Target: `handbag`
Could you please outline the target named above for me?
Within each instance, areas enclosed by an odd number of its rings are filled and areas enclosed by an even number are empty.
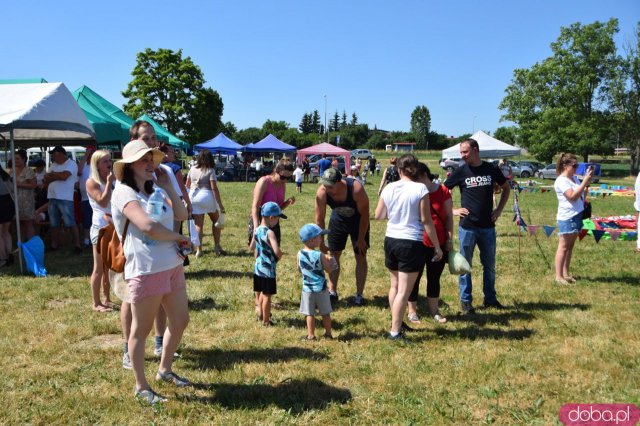
[[[125,225],[122,242],[120,240],[115,229],[115,224],[111,221],[99,230],[97,247],[97,251],[103,261],[106,268],[115,272],[123,272],[125,267],[126,259],[124,253],[123,245],[125,240],[130,221],[127,218]]]
[[[592,204],[588,201],[585,200],[584,203],[584,208],[582,212],[582,218],[583,220],[590,219],[592,215]]]

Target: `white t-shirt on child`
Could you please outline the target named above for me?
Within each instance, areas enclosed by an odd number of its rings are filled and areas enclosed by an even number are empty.
[[[304,174],[303,170],[299,167],[294,170],[293,175],[295,177],[295,181],[296,183],[304,181],[303,180],[303,174]]]

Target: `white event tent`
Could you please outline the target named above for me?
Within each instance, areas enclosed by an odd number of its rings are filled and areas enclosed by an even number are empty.
[[[516,156],[521,154],[521,149],[503,142],[488,135],[482,131],[478,131],[471,136],[471,138],[476,140],[479,146],[481,158],[486,158],[507,157]],[[459,143],[442,151],[442,158],[460,158]]]
[[[36,84],[12,84],[0,85],[0,140],[8,141],[13,165],[15,161],[15,146],[26,148],[39,146],[62,145],[83,145],[95,140],[95,134],[84,113],[70,92],[63,83],[40,83]],[[16,202],[16,224],[18,240],[21,244],[18,207]],[[15,169],[13,167],[14,195],[17,191]],[[20,266],[22,272],[22,262],[20,258]]]

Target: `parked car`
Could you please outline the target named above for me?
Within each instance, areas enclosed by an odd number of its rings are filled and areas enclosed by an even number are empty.
[[[350,152],[350,156],[353,161],[357,158],[369,160],[373,155],[371,151],[368,149],[355,149]]]
[[[535,175],[536,176],[540,179],[557,179],[556,164],[550,164],[545,167],[541,169],[538,170]]]
[[[511,167],[513,177],[528,178],[534,175],[534,171],[530,166],[526,165],[521,165],[511,160],[507,160],[508,165]],[[490,160],[497,168],[500,160]]]
[[[442,168],[449,172],[451,172],[458,168],[459,166],[463,164],[463,162],[461,158],[442,158],[439,163]]]
[[[517,163],[521,166],[522,169],[522,166],[526,166],[532,169],[534,175],[538,170],[539,170],[545,167],[545,164],[535,161],[521,161]]]

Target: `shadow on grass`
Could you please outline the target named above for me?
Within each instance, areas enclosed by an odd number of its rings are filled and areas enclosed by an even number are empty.
[[[479,326],[483,326],[489,324],[496,324],[506,326],[510,325],[510,322],[514,320],[523,320],[530,321],[536,317],[532,314],[527,312],[513,311],[483,312],[477,308],[476,314],[470,315],[451,315],[447,317],[448,322],[456,323],[454,322],[463,323],[473,323]]]
[[[214,390],[214,394],[210,397],[184,396],[180,398],[187,402],[198,402],[208,404],[216,404],[229,409],[263,409],[271,406],[275,406],[297,415],[310,410],[320,410],[325,408],[330,404],[335,403],[344,404],[351,400],[352,396],[349,390],[328,385],[318,379],[307,379],[305,380],[287,380],[276,385],[260,384],[242,384],[222,383],[205,385],[206,389]]]
[[[221,256],[222,257],[249,257],[253,258],[254,257],[254,253],[249,251],[240,249],[241,250],[233,251],[226,251],[225,249],[226,254]]]
[[[580,277],[578,282],[607,283],[621,283],[634,286],[640,286],[640,281],[636,275],[635,277],[629,276],[615,276],[607,275],[609,276],[585,277]]]
[[[248,277],[253,277],[253,273],[249,272],[230,271],[224,270],[216,270],[202,269],[195,271],[185,271],[185,275],[186,279],[196,279],[219,278],[232,278],[245,279]]]
[[[332,330],[342,330],[346,327],[363,324],[366,321],[362,318],[354,317],[353,318],[349,318],[344,321],[338,321],[332,318]],[[296,317],[290,317],[284,318],[279,322],[284,324],[288,327],[292,327],[299,328],[305,331],[306,327],[306,317],[301,314]],[[315,320],[316,329],[323,330],[322,322],[322,318],[320,315],[316,315]]]
[[[514,305],[516,309],[526,311],[551,311],[573,309],[577,309],[583,311],[590,309],[590,305],[581,303],[565,303],[543,302],[533,302],[523,303],[515,302]]]
[[[242,350],[230,350],[214,349],[202,350],[198,349],[192,350],[185,350],[183,354],[183,362],[191,368],[205,370],[213,369],[221,371],[223,370],[232,369],[235,364],[242,364],[254,362],[259,363],[277,363],[286,362],[291,360],[306,359],[313,361],[320,361],[327,360],[328,356],[320,352],[317,352],[310,349],[297,347],[285,347],[283,348],[262,348]]]
[[[229,308],[228,305],[221,304],[217,304],[213,298],[208,296],[203,298],[194,300],[189,300],[188,305],[189,311],[199,311],[210,310],[214,309],[218,311],[226,310]]]
[[[491,339],[500,340],[504,339],[511,340],[523,340],[532,337],[535,331],[526,329],[510,330],[504,330],[484,328],[481,328],[474,326],[458,329],[453,329],[439,328],[434,330],[435,334],[441,337],[448,338],[454,338],[472,340],[483,339],[487,340]]]

